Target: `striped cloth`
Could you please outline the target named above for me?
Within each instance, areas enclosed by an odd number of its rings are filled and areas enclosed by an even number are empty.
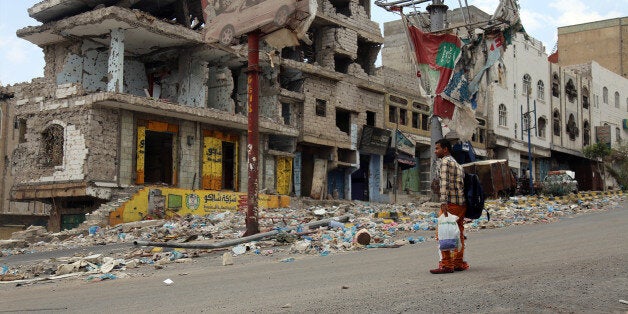
[[[460,205],[464,205],[464,185],[463,181],[464,175],[463,167],[457,163],[451,155],[441,158],[439,173],[440,173],[440,180],[439,184],[440,188],[440,201],[443,203],[452,203]]]

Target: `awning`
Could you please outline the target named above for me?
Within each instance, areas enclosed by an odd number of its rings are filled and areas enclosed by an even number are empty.
[[[404,170],[412,168],[416,166],[416,161],[414,157],[410,155],[400,151],[395,152],[395,149],[390,149],[384,157],[384,163],[390,164],[395,162],[396,159],[399,169]]]

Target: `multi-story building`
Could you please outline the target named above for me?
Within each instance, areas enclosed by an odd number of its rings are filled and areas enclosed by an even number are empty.
[[[558,65],[563,66],[568,66],[578,64],[584,64],[594,60],[602,67],[607,69],[625,78],[628,78],[628,17],[617,18],[581,24],[559,27],[558,32]]]
[[[11,121],[12,142],[5,146],[8,163],[3,178],[6,203],[43,202],[50,205],[49,230],[59,230],[65,218],[87,214],[117,196],[121,190],[138,186],[163,186],[194,190],[245,192],[247,185],[247,77],[246,46],[241,39],[226,45],[204,42],[202,33],[203,21],[201,1],[137,1],[113,3],[109,1],[51,0],[41,2],[29,9],[29,15],[43,24],[18,30],[18,36],[42,47],[45,57],[44,77],[30,83],[13,86],[10,100],[2,102],[4,115]],[[309,40],[296,47],[279,50],[262,43],[260,54],[260,190],[265,193],[311,197],[387,201],[388,197],[381,174],[390,139],[390,132],[386,132],[384,104],[390,92],[419,101],[417,82],[392,69],[375,68],[375,61],[383,40],[377,23],[370,20],[370,1],[343,2],[320,0],[308,33]],[[181,198],[168,198],[168,203],[180,206]],[[216,200],[213,196],[200,201]]]

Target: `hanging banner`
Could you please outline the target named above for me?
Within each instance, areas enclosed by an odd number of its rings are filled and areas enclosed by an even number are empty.
[[[409,33],[414,47],[417,60],[420,69],[424,69],[429,68],[428,72],[424,70],[420,73],[435,79],[435,75],[431,71],[438,71],[438,80],[435,88],[430,92],[435,95],[433,113],[437,116],[449,119],[453,116],[455,105],[440,95],[447,85],[451,76],[456,63],[460,56],[462,43],[460,39],[456,36],[451,34],[434,34],[424,33],[419,29],[413,26],[409,26]]]

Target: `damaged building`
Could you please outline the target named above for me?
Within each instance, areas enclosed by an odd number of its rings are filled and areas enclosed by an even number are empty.
[[[29,9],[29,15],[43,24],[19,30],[16,35],[43,48],[45,60],[44,76],[27,83],[11,86],[11,92],[2,92],[2,131],[3,169],[3,215],[15,204],[44,204],[50,230],[69,228],[85,219],[85,215],[116,199],[128,200],[143,186],[163,186],[194,190],[246,192],[247,188],[247,78],[246,39],[235,38],[227,43],[209,43],[203,39],[204,18],[201,1],[181,0],[138,0],[118,1],[46,0]],[[297,46],[277,49],[263,42],[260,49],[260,92],[259,96],[260,164],[259,189],[264,193],[303,197],[387,201],[391,191],[382,173],[391,163],[383,159],[390,152],[391,132],[385,103],[398,98],[407,99],[409,108],[426,109],[426,100],[420,97],[417,78],[383,67],[376,68],[375,62],[383,41],[378,24],[370,20],[371,2],[362,0],[320,0],[305,39]],[[421,129],[420,116],[415,117],[408,108],[407,119],[408,128]],[[402,181],[401,171],[393,176]]]

